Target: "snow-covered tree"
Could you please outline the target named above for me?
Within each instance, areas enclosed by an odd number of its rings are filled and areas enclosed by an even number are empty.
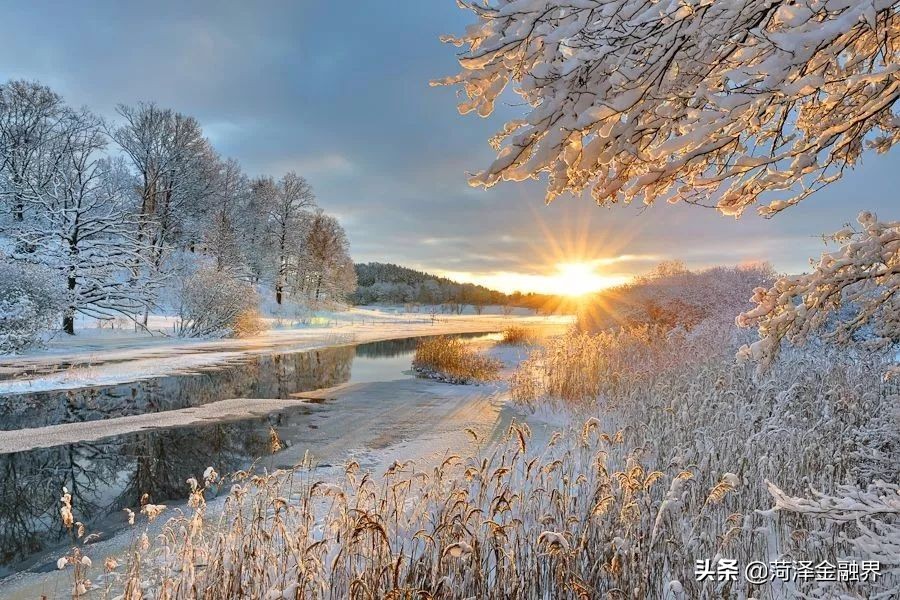
[[[214,258],[216,271],[227,271],[237,274],[246,274],[246,252],[241,239],[241,220],[250,216],[246,215],[245,208],[249,193],[249,181],[236,161],[229,160],[222,163],[216,178],[212,199],[212,205],[206,219],[203,232],[205,253]]]
[[[140,237],[150,242],[151,258],[157,270],[162,269],[169,252],[176,247],[193,248],[200,240],[199,224],[202,220],[214,195],[220,163],[196,119],[149,103],[143,103],[134,107],[120,106],[118,111],[125,123],[113,131],[112,136],[129,158],[138,177]]]
[[[292,171],[286,174],[276,183],[271,179],[259,185],[259,192],[266,195],[270,200],[268,207],[267,235],[272,254],[276,303],[281,304],[292,266],[302,247],[310,214],[309,210],[315,206],[315,196],[307,180]]]
[[[26,197],[38,193],[46,186],[59,158],[61,124],[68,110],[61,97],[47,87],[35,82],[12,80],[0,86],[0,211],[11,217],[12,223],[23,223],[26,215]]]
[[[349,243],[345,233],[338,220],[319,209],[312,217],[306,229],[306,233],[303,243],[303,251],[296,268],[296,285],[311,304],[318,305],[324,301],[335,302],[343,302],[356,290],[356,273],[349,255]]]
[[[664,199],[714,206],[724,214],[738,216],[755,204],[764,216],[772,216],[841,177],[868,149],[886,153],[900,138],[900,119],[895,108],[900,97],[900,3],[895,0],[735,0],[716,2],[709,0],[489,0],[483,3],[460,0],[479,19],[461,37],[444,39],[465,48],[460,58],[461,73],[435,83],[463,86],[467,97],[459,111],[488,116],[509,85],[526,101],[523,118],[510,120],[491,142],[499,154],[495,162],[469,180],[473,185],[490,186],[502,180],[522,180],[548,174],[547,201],[565,192],[589,192],[598,204]],[[839,337],[881,318],[879,339],[897,339],[897,227],[865,218],[863,241],[849,241],[840,255],[822,260],[813,274],[780,280],[773,289],[756,293],[760,306],[740,319],[743,325],[759,324],[762,339],[742,354],[771,362],[783,337],[799,341],[841,303],[852,299],[860,311],[836,331]]]
[[[252,282],[257,283],[269,279],[272,274],[272,257],[274,249],[274,241],[270,235],[269,216],[276,199],[277,189],[271,177],[265,176],[254,178],[249,184],[249,192],[246,208],[243,214],[241,232],[241,241],[244,248],[247,266]]]
[[[69,334],[74,334],[74,320],[77,313],[99,318],[109,318],[117,314],[132,314],[146,308],[152,288],[147,280],[137,279],[134,267],[145,263],[147,246],[138,239],[138,221],[131,212],[130,179],[123,163],[105,155],[107,140],[101,120],[87,111],[67,113],[58,139],[63,149],[53,170],[48,177],[49,184],[40,189],[34,188],[24,197],[31,217],[11,232],[18,245],[36,249],[20,258],[54,268],[65,283],[66,306],[63,312],[62,329]]]
[[[523,118],[510,120],[492,142],[499,155],[491,166],[470,178],[473,185],[491,186],[502,180],[522,180],[548,173],[547,201],[565,192],[579,193],[588,188],[598,204],[663,199],[715,204],[722,213],[738,215],[767,196],[760,212],[771,216],[837,179],[857,162],[865,147],[884,152],[900,139],[900,120],[894,108],[900,94],[900,18],[897,0],[734,0],[719,2],[708,0],[489,0],[483,3],[460,0],[460,5],[476,14],[478,20],[461,37],[444,39],[465,48],[460,58],[461,73],[435,83],[462,86],[467,96],[459,111],[489,115],[509,85],[526,101]]]
[[[835,252],[824,253],[812,272],[804,275],[782,277],[770,288],[758,287],[752,299],[758,306],[738,316],[737,324],[741,326],[758,328],[761,339],[742,348],[739,355],[759,362],[764,367],[777,357],[783,338],[794,344],[801,344],[812,334],[821,333],[842,345],[852,342],[856,333],[865,328],[864,346],[880,350],[891,350],[900,340],[900,221],[883,222],[870,212],[861,212],[858,218],[860,230],[848,227],[834,234],[831,239],[842,247]]]

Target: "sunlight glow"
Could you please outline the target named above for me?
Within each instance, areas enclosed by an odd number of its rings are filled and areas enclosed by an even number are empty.
[[[573,297],[585,295],[621,282],[610,283],[616,278],[598,274],[595,270],[595,266],[590,263],[562,263],[557,265],[558,273],[549,277],[554,286],[557,294]]]
[[[460,282],[474,283],[509,294],[515,292],[543,294],[570,299],[577,299],[630,282],[635,274],[643,272],[664,258],[657,255],[630,252],[634,238],[640,231],[640,227],[614,228],[605,223],[594,225],[597,207],[585,206],[565,213],[563,218],[552,223],[545,221],[544,214],[532,208],[534,222],[540,227],[542,235],[534,236],[529,245],[529,251],[523,255],[509,256],[508,260],[514,263],[515,270],[472,271],[456,270],[438,270],[438,274]]]
[[[631,278],[627,275],[617,274],[605,275],[597,272],[594,263],[560,263],[555,271],[547,274],[532,274],[509,272],[479,273],[444,271],[440,274],[458,281],[478,284],[507,293],[519,291],[576,297],[625,283]]]

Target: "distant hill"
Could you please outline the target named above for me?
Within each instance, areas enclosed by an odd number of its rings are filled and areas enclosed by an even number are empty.
[[[481,305],[498,304],[506,304],[509,299],[506,294],[475,284],[455,282],[449,279],[413,269],[392,264],[373,262],[355,265],[358,286],[353,298],[356,304],[399,304],[408,303],[431,304],[445,304],[452,303]]]
[[[446,278],[394,264],[372,262],[355,265],[358,287],[352,298],[353,302],[359,305],[378,304],[428,304],[471,305],[475,306],[498,305],[522,307],[546,311],[548,306],[559,307],[559,301],[547,295],[514,293],[510,295],[475,284],[458,282]]]

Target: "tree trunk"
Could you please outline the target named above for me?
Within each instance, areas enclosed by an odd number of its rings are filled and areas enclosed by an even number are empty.
[[[275,293],[276,303],[279,305],[283,304],[282,303],[282,286],[280,283],[276,285],[275,289]]]
[[[75,305],[70,305],[66,310],[63,316],[63,331],[69,335],[75,335],[74,327]],[[67,286],[70,294],[74,292],[77,283],[76,278],[71,273],[67,279]]]
[[[24,206],[25,206],[23,194],[19,191],[21,183],[20,177],[14,176],[13,181],[16,191],[14,195],[14,199],[13,220],[20,223],[24,221]]]
[[[63,317],[63,330],[65,334],[71,335],[75,335],[74,328],[74,314],[71,309],[67,309]]]

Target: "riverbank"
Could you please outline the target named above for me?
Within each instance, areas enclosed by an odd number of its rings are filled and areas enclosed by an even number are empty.
[[[471,447],[477,437],[479,447],[499,438],[516,415],[508,403],[505,383],[498,383],[480,386],[457,386],[415,378],[411,374],[405,378],[349,384],[296,395],[296,401],[306,404],[309,410],[291,416],[289,424],[278,425],[303,430],[302,442],[295,442],[266,458],[263,466],[268,469],[288,468],[309,458],[316,464],[315,477],[324,481],[338,480],[347,462],[355,461],[363,471],[378,476],[395,462],[413,461],[415,468],[427,471],[461,448]],[[69,572],[54,570],[55,561],[64,549],[47,550],[28,569],[0,582],[0,596],[7,598],[67,597],[70,587]],[[126,527],[84,548],[97,565],[107,555],[119,555],[134,542],[134,533]],[[524,356],[525,348],[496,346],[483,340],[479,345],[511,367]],[[222,509],[222,498],[210,502],[209,515],[215,515]],[[169,514],[183,506],[183,502],[153,498],[169,505]],[[158,533],[166,519],[162,518],[150,526],[149,536]],[[211,466],[223,471],[222,465],[211,462]],[[93,427],[99,424],[85,423],[77,426]],[[80,508],[76,503],[74,509],[77,517]]]
[[[208,340],[188,340],[125,330],[82,329],[77,336],[54,340],[42,351],[25,355],[0,357],[0,395],[44,391],[73,389],[87,386],[110,385],[181,373],[194,369],[219,365],[248,355],[309,350],[341,345],[429,335],[499,331],[512,324],[563,329],[573,320],[569,316],[475,315],[434,315],[394,310],[354,308],[314,319],[308,323],[289,327],[275,320],[267,320],[271,328],[257,336],[238,339]]]

